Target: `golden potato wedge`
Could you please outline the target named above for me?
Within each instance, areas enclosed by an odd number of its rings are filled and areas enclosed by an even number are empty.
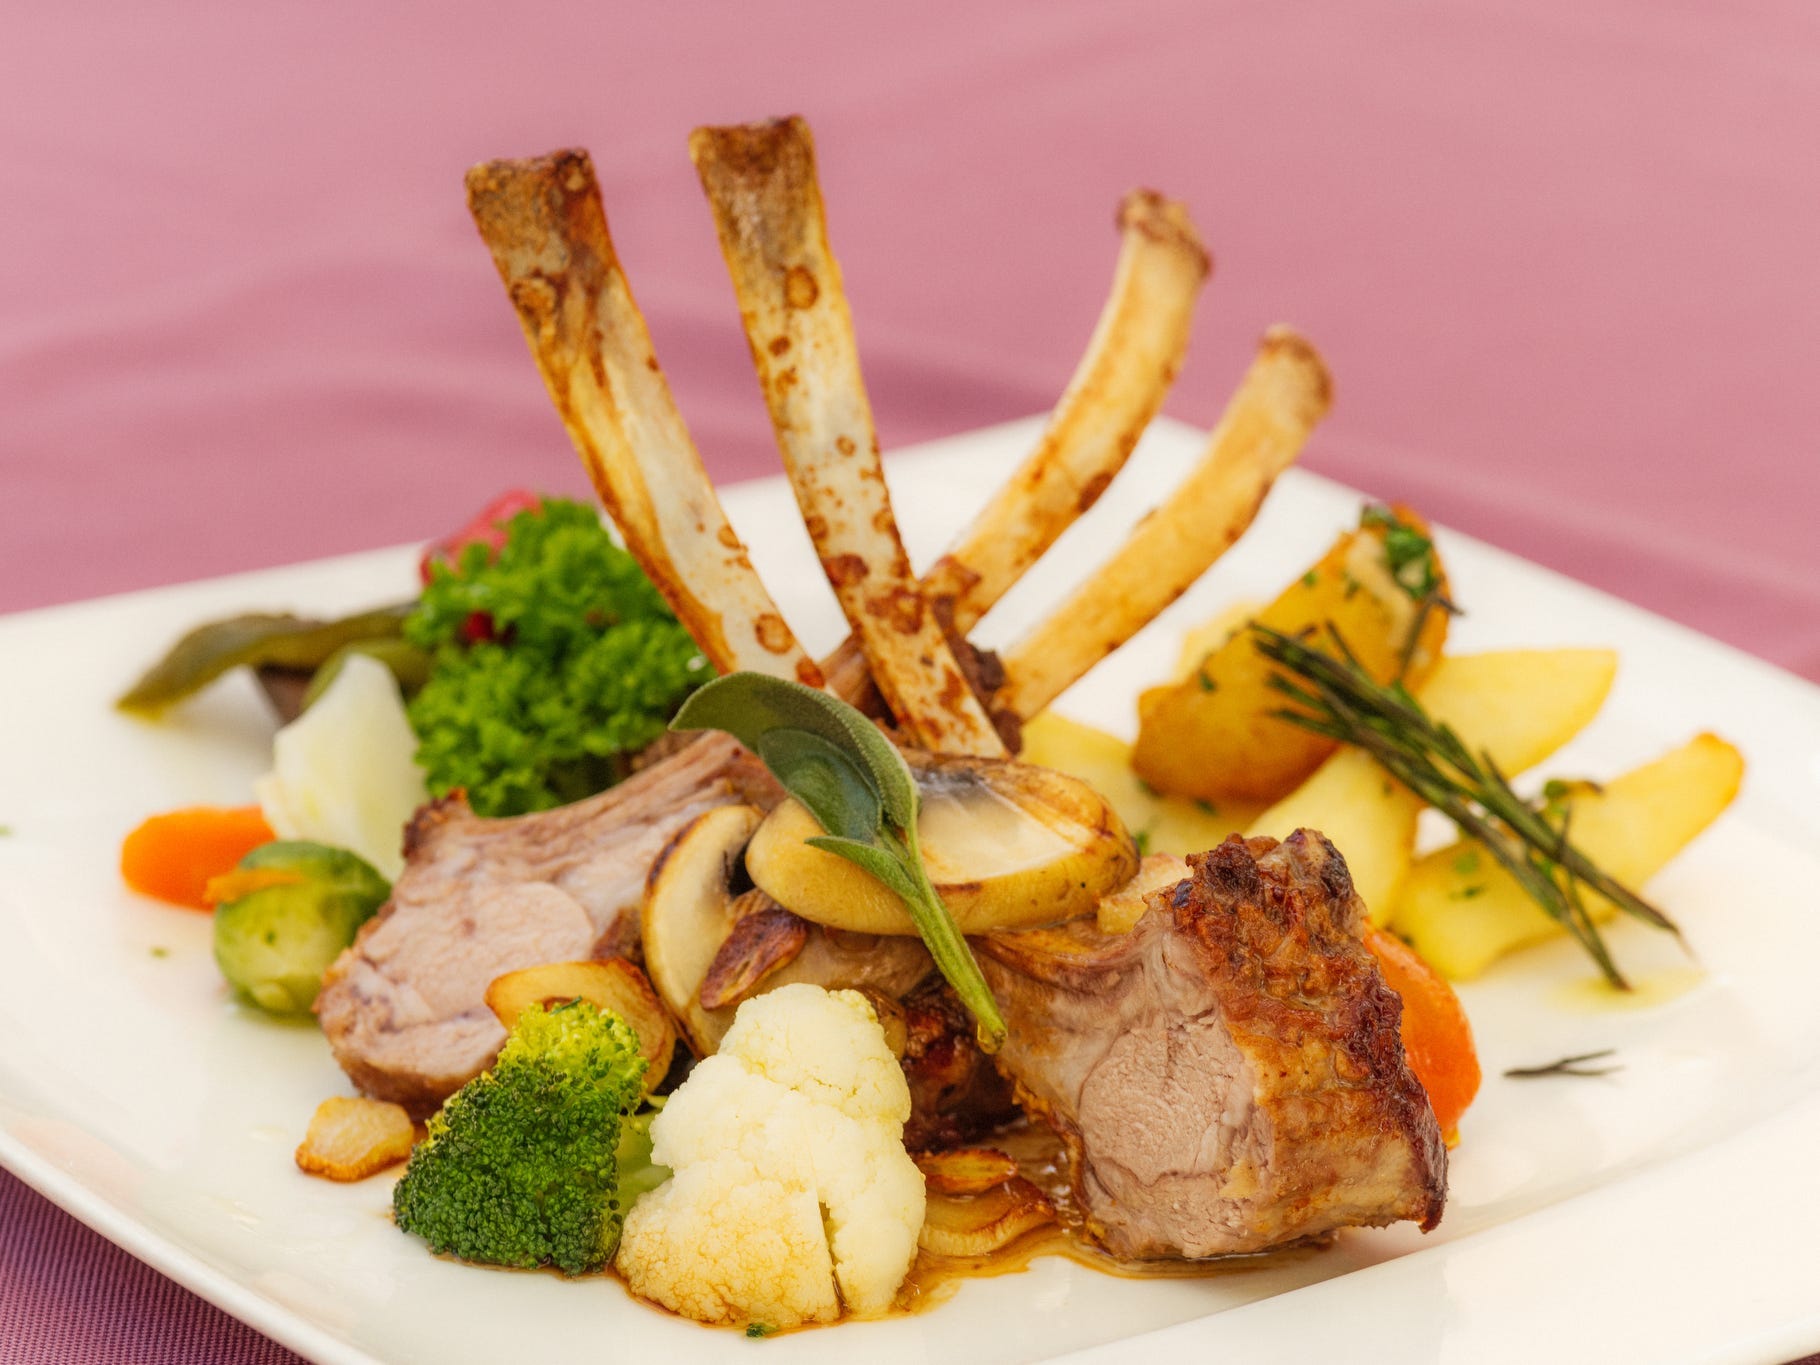
[[[1182,683],[1193,681],[1203,661],[1211,654],[1223,647],[1260,614],[1266,604],[1259,601],[1246,599],[1230,603],[1202,624],[1189,628],[1183,636],[1172,681]]]
[[[415,1128],[407,1112],[398,1104],[362,1097],[332,1097],[322,1102],[310,1119],[303,1142],[297,1147],[294,1158],[300,1170],[340,1182],[356,1182],[407,1159],[415,1140]]]
[[[1213,849],[1230,833],[1246,828],[1260,810],[1256,803],[1226,801],[1218,803],[1160,794],[1141,780],[1131,767],[1131,745],[1102,729],[1046,711],[1024,725],[1022,758],[1025,762],[1067,773],[1088,783],[1111,804],[1144,852],[1185,854]]]
[[[1488,752],[1500,770],[1509,775],[1527,770],[1547,758],[1593,720],[1610,691],[1618,664],[1616,651],[1597,648],[1503,650],[1445,657],[1415,693],[1434,720],[1451,726],[1473,752]]]
[[[1442,658],[1417,695],[1433,719],[1451,726],[1474,752],[1487,752],[1501,771],[1515,775],[1546,758],[1592,720],[1610,690],[1617,663],[1615,652],[1602,649],[1502,650]],[[1258,817],[1246,832],[1282,838],[1302,827],[1321,830],[1346,859],[1373,926],[1386,926],[1411,866],[1421,802],[1360,750],[1347,748],[1329,757],[1302,785]]]
[[[647,1065],[643,1090],[648,1094],[663,1079],[671,1066],[678,1030],[643,972],[623,957],[603,960],[550,963],[517,970],[494,979],[485,991],[485,1003],[509,1031],[523,1010],[534,1003],[547,1005],[579,999],[587,1000],[601,1010],[618,1015],[634,1030]]]
[[[1288,794],[1334,750],[1335,743],[1275,717],[1286,699],[1269,683],[1276,669],[1258,653],[1248,632],[1240,632],[1204,658],[1189,680],[1146,690],[1138,699],[1139,731],[1132,758],[1137,774],[1159,791],[1205,800],[1273,802]],[[1410,546],[1428,544],[1428,527],[1413,512],[1398,506],[1387,515],[1368,509],[1359,529],[1342,534],[1326,554],[1257,616],[1258,622],[1287,634],[1336,631],[1371,675],[1382,682],[1401,674],[1413,688],[1422,684],[1437,663],[1447,630],[1446,612],[1418,608],[1417,589],[1446,593],[1445,575],[1432,549],[1409,559]]]
[[[1712,734],[1701,734],[1685,745],[1602,786],[1573,794],[1570,836],[1577,847],[1616,880],[1637,889],[1724,811],[1738,792],[1745,764],[1737,749]],[[1475,977],[1506,952],[1564,933],[1476,841],[1460,841],[1427,855],[1415,862],[1392,918],[1392,928],[1442,973],[1457,980]],[[1617,910],[1602,897],[1589,896],[1586,905],[1596,920],[1609,919]]]
[[[1258,817],[1245,833],[1285,838],[1299,828],[1315,829],[1327,837],[1344,858],[1372,925],[1380,928],[1389,920],[1396,895],[1405,880],[1411,864],[1422,801],[1393,778],[1364,750],[1348,747],[1328,758],[1303,784]]]

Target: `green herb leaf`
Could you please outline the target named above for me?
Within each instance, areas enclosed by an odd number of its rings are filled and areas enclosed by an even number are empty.
[[[784,788],[807,808],[827,833],[806,842],[860,866],[901,899],[938,968],[976,1020],[979,1045],[990,1054],[1002,1044],[1006,1027],[969,947],[929,879],[917,845],[919,798],[913,775],[900,753],[861,712],[828,694],[792,681],[744,671],[716,679],[695,692],[679,710],[670,728],[681,731],[713,729],[729,733],[757,755]]]
[[[1585,1064],[1604,1060],[1615,1055],[1615,1049],[1607,1048],[1591,1052],[1564,1057],[1554,1062],[1542,1065],[1508,1068],[1503,1073],[1504,1077],[1516,1079],[1531,1079],[1558,1076],[1595,1077],[1607,1075],[1622,1069],[1621,1063],[1604,1066],[1590,1066]]]
[[[780,728],[759,734],[751,747],[783,786],[812,813],[825,830],[850,840],[866,840],[878,829],[882,814],[879,798],[866,775],[831,742],[810,731]]]
[[[774,730],[797,730],[816,735],[843,752],[869,776],[884,814],[901,828],[913,826],[918,801],[914,779],[900,753],[861,712],[828,694],[792,681],[755,673],[742,673],[715,680],[694,693],[677,713],[671,728],[678,730],[711,729],[724,730],[761,757],[760,737]]]
[[[832,835],[811,837],[805,841],[808,845],[837,855],[859,866],[908,903],[919,894],[914,880],[892,852],[877,845],[859,840]]]
[[[196,692],[232,668],[244,665],[313,670],[351,642],[396,638],[413,604],[403,603],[331,621],[285,615],[249,614],[208,623],[189,631],[115,703],[120,711],[151,716]]]

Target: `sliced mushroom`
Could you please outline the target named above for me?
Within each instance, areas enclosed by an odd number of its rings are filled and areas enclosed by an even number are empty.
[[[673,839],[650,870],[641,910],[641,932],[648,973],[665,1005],[680,1023],[694,1052],[706,1056],[714,1050],[726,1026],[710,1018],[698,995],[716,955],[737,920],[735,880],[741,854],[764,815],[754,806],[718,806],[696,818]]]
[[[1051,770],[1010,762],[908,753],[922,796],[919,841],[929,876],[963,932],[978,933],[1052,923],[1091,912],[1100,898],[1126,883],[1138,867],[1134,844],[1111,806],[1086,783]],[[885,935],[913,935],[915,929],[901,899],[856,865],[804,842],[823,833],[808,809],[788,800],[764,819],[746,852],[746,866],[755,883],[801,917],[832,928]]]
[[[917,1164],[925,1178],[926,1189],[929,1194],[951,1196],[977,1196],[1008,1182],[1019,1175],[1018,1165],[1008,1154],[993,1148],[979,1147],[961,1147],[917,1156]]]
[[[739,915],[708,968],[698,994],[703,1008],[711,1010],[737,1004],[751,994],[762,981],[800,955],[810,933],[807,921],[771,902],[765,908]],[[747,893],[747,897],[764,893]]]
[[[552,963],[512,971],[490,982],[484,1001],[508,1031],[528,1005],[584,999],[600,1009],[618,1015],[634,1030],[647,1065],[643,1088],[648,1095],[668,1074],[677,1040],[677,1028],[643,972],[624,958]]]
[[[981,1257],[997,1252],[1031,1231],[1056,1221],[1055,1206],[1035,1184],[1015,1174],[1008,1181],[976,1195],[965,1196],[931,1193],[926,1201],[924,1223],[917,1242],[922,1249],[933,1254],[957,1258]]]

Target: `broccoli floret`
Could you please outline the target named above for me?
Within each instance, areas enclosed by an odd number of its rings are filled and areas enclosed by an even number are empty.
[[[433,1249],[471,1261],[518,1267],[552,1264],[571,1276],[600,1268],[617,1248],[626,1209],[639,1191],[653,1183],[647,1115],[634,1117],[645,1067],[634,1031],[620,1018],[581,1000],[549,1009],[534,1004],[520,1015],[493,1068],[454,1093],[429,1123],[428,1138],[415,1149],[393,1196],[397,1225],[424,1238]]]

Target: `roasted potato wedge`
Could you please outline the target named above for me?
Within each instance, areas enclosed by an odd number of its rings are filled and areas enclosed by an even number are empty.
[[[1504,650],[1446,656],[1415,693],[1433,719],[1451,727],[1474,752],[1487,752],[1506,775],[1528,770],[1548,757],[1591,722],[1611,690],[1618,664],[1616,651],[1598,648]]]
[[[643,1085],[647,1095],[668,1074],[678,1036],[674,1023],[642,970],[621,957],[603,960],[550,963],[517,970],[493,979],[485,992],[485,1003],[509,1031],[522,1011],[533,1003],[549,1004],[581,998],[623,1019],[636,1033],[647,1067]]]
[[[1592,720],[1609,691],[1616,669],[1616,653],[1605,649],[1503,650],[1443,658],[1417,694],[1429,715],[1453,728],[1473,751],[1487,753],[1505,774],[1521,773],[1546,758]],[[1290,795],[1258,816],[1246,832],[1282,838],[1302,827],[1321,830],[1344,855],[1373,926],[1387,925],[1412,861],[1421,802],[1360,749],[1346,748],[1330,757]]]
[[[323,1101],[311,1117],[304,1140],[295,1151],[295,1163],[305,1172],[341,1182],[359,1181],[407,1159],[415,1140],[415,1128],[407,1112],[398,1104],[362,1097],[332,1097]]]
[[[1257,651],[1249,633],[1240,632],[1204,658],[1188,680],[1150,689],[1138,697],[1139,730],[1132,761],[1139,776],[1161,792],[1213,801],[1276,802],[1307,777],[1336,745],[1274,716],[1286,699],[1269,684],[1275,670]],[[1407,508],[1368,509],[1359,529],[1342,534],[1326,554],[1257,615],[1258,622],[1289,635],[1311,630],[1319,640],[1335,630],[1371,675],[1382,682],[1399,675],[1418,688],[1438,663],[1447,628],[1447,612],[1420,609],[1418,599],[1432,592],[1445,596],[1447,583],[1424,522]]]
[[[1138,777],[1131,767],[1131,745],[1102,729],[1046,711],[1023,726],[1023,761],[1070,774],[1088,783],[1112,805],[1144,852],[1191,853],[1215,848],[1229,833],[1246,828],[1260,811],[1256,803],[1203,801],[1157,793]]]
[[[1572,809],[1570,838],[1590,859],[1618,881],[1637,889],[1725,810],[1740,788],[1744,764],[1736,748],[1712,734],[1703,734],[1661,758],[1630,771],[1599,788],[1588,786],[1567,797]],[[1460,840],[1415,862],[1392,918],[1392,928],[1442,973],[1457,980],[1474,978],[1505,953],[1564,933],[1477,842]],[[1588,908],[1596,920],[1610,919],[1617,909],[1601,897],[1588,896]]]

